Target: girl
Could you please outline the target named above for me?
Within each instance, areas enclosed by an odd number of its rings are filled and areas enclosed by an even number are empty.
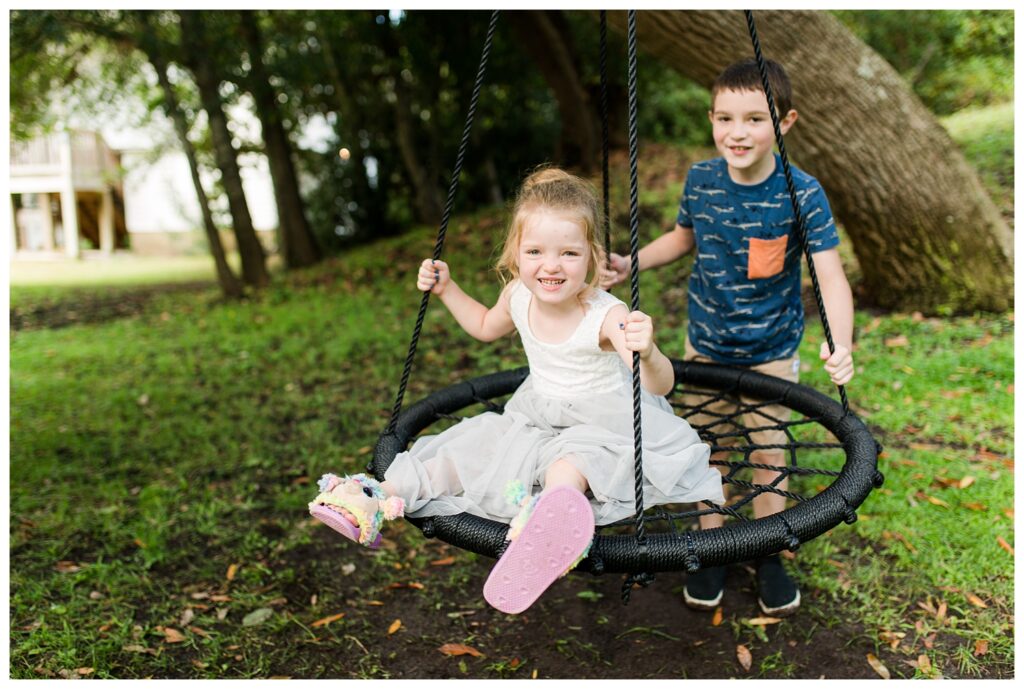
[[[515,614],[529,607],[544,590],[586,556],[596,524],[606,524],[634,515],[634,444],[631,377],[632,351],[640,354],[645,505],[706,500],[724,502],[720,473],[709,466],[709,449],[686,422],[676,416],[663,396],[673,388],[674,376],[670,360],[654,345],[652,319],[596,287],[602,251],[598,235],[600,208],[590,184],[560,169],[545,169],[532,174],[522,185],[497,269],[506,283],[495,305],[489,309],[461,290],[444,262],[425,260],[419,269],[417,287],[437,294],[462,328],[480,341],[490,342],[517,330],[526,352],[531,373],[498,414],[489,412],[467,419],[440,434],[418,438],[409,451],[396,455],[381,484],[363,475],[341,478],[327,473],[320,481],[321,494],[310,504],[311,513],[351,539],[372,546],[379,542],[379,523],[407,512],[416,518],[467,513],[510,523],[509,544],[484,585],[484,598],[497,609]]]

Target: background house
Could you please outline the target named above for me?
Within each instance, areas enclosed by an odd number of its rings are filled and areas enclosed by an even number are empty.
[[[80,257],[84,255],[109,255],[118,250],[147,255],[174,255],[206,251],[206,240],[201,228],[201,215],[185,155],[176,149],[159,152],[153,138],[140,131],[107,134],[113,146],[98,132],[66,130],[24,142],[11,142],[9,189],[12,256],[19,258]],[[273,250],[277,218],[269,172],[264,156],[250,153],[239,156],[246,197],[257,233],[268,250]],[[228,251],[235,246],[231,229],[222,229],[222,241]],[[221,212],[218,224],[223,228],[230,227],[230,216]],[[206,189],[213,189],[212,180],[204,178]]]

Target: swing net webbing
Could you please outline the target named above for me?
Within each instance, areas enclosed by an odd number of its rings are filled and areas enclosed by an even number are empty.
[[[593,549],[577,569],[592,572],[646,572],[686,570],[748,560],[796,547],[841,523],[856,520],[855,509],[883,479],[876,468],[878,446],[864,424],[829,397],[808,387],[738,368],[673,360],[677,385],[667,398],[679,417],[702,419],[692,424],[714,453],[723,452],[724,458],[712,462],[725,468],[728,502],[721,507],[708,503],[654,506],[644,510],[645,552],[637,545],[634,517],[598,528]],[[381,476],[394,458],[421,432],[435,433],[463,419],[489,411],[501,414],[504,402],[529,374],[526,367],[463,381],[428,396],[402,411],[394,431],[380,437],[370,469]],[[427,536],[436,536],[456,546],[494,558],[504,550],[507,525],[465,514],[412,520]],[[754,520],[752,509],[753,498],[764,493],[782,494],[793,503],[784,512]],[[782,449],[787,460],[783,466],[759,465],[752,454],[759,449]],[[754,440],[758,432],[779,429],[788,440],[780,445],[758,445]],[[696,530],[700,514],[725,514],[725,527]],[[794,412],[787,422],[770,417],[765,408],[781,404]],[[728,402],[735,408],[724,412],[710,411],[721,402]],[[754,481],[755,468],[769,473],[770,480]],[[748,424],[751,415],[764,419],[756,427]],[[788,477],[789,484],[784,491],[779,485]]]

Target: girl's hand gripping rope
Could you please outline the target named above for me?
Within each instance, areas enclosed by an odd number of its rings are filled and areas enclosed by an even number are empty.
[[[430,291],[436,295],[441,295],[451,280],[449,269],[446,263],[439,260],[425,259],[421,264],[417,278],[417,288],[422,291]]]
[[[640,311],[633,311],[627,315],[624,323],[620,326],[624,332],[626,348],[631,351],[639,352],[641,359],[648,359],[654,350],[654,331],[652,318]]]

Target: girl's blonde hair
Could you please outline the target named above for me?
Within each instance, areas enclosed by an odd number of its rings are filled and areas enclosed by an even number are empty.
[[[540,209],[571,214],[583,230],[589,250],[589,269],[592,273],[588,288],[595,288],[598,283],[598,268],[603,255],[602,239],[599,230],[602,212],[596,191],[588,181],[555,167],[544,167],[535,171],[526,178],[517,195],[501,255],[496,263],[495,268],[505,283],[518,278],[518,252],[525,225],[530,212]]]

